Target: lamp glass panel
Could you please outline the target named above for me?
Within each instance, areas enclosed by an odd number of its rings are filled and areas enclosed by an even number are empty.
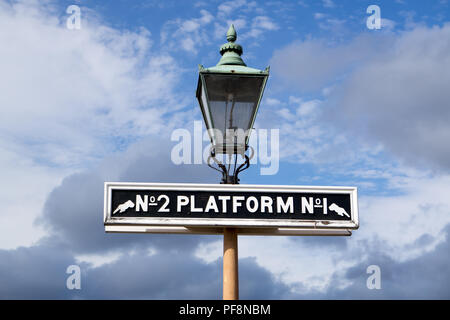
[[[256,111],[257,105],[264,81],[264,76],[252,76],[207,74],[205,76],[205,83],[209,101],[208,102],[212,123],[212,128],[220,130],[225,140],[224,142],[230,143],[236,140],[232,137],[227,137],[226,134],[232,130],[242,129],[245,133],[249,129]]]

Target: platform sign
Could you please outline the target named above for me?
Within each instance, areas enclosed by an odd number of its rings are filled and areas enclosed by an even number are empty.
[[[110,232],[145,232],[168,233],[220,233],[224,227],[240,228],[240,234],[322,234],[326,235],[351,234],[350,230],[358,228],[357,188],[353,187],[326,187],[243,185],[135,183],[123,183],[105,182],[104,217],[105,231]]]

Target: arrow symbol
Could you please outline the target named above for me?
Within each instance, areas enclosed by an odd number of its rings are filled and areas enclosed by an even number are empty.
[[[345,209],[338,206],[337,204],[333,203],[329,206],[329,210],[332,211],[336,212],[339,216],[344,216],[344,215],[349,218],[350,218],[349,214],[345,211]]]
[[[118,206],[113,213],[114,214],[115,214],[119,211],[121,213],[122,213],[128,209],[131,208],[132,208],[136,205],[130,200],[126,201],[126,202],[119,205]]]

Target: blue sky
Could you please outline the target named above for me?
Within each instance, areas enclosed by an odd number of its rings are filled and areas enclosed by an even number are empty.
[[[169,138],[175,129],[193,130],[194,121],[202,121],[195,95],[199,63],[207,67],[215,65],[229,25],[233,22],[244,50],[243,59],[249,66],[262,69],[270,65],[271,73],[255,125],[259,129],[279,129],[279,171],[273,175],[261,175],[261,163],[241,174],[241,184],[345,185],[358,187],[361,227],[350,237],[239,237],[241,298],[252,299],[450,298],[450,197],[449,105],[450,59],[450,3],[446,1],[247,1],[68,1],[0,0],[0,61],[4,61],[0,78],[0,198],[3,208],[0,218],[0,298],[117,298],[122,299],[221,298],[221,236],[105,234],[102,223],[103,181],[190,182],[218,183],[220,177],[205,165],[175,165],[169,156],[176,143]],[[65,285],[67,266],[74,264],[81,266],[82,290],[68,290]],[[380,265],[382,290],[367,290],[367,266]],[[378,31],[366,27],[368,5],[380,6],[382,23]],[[81,7],[81,29],[69,30],[66,26],[69,5]]]

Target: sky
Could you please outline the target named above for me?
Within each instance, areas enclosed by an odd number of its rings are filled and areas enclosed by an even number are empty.
[[[175,129],[194,130],[194,123],[203,119],[195,96],[199,65],[213,66],[220,60],[219,47],[226,42],[226,31],[233,22],[244,51],[242,57],[248,66],[260,69],[270,66],[270,75],[255,124],[256,129],[279,129],[278,168],[274,174],[262,174],[265,165],[261,159],[240,175],[241,184],[357,186],[358,190],[360,228],[350,237],[303,237],[239,236],[240,299],[450,299],[450,291],[450,125],[450,0],[413,1],[331,0],[303,1],[188,1],[0,0],[0,204],[0,299],[221,299],[222,288],[222,236],[202,235],[105,234],[103,223],[103,186],[105,181],[150,182],[219,183],[220,175],[203,164],[175,164],[170,155],[177,142],[170,138]],[[77,265],[81,271],[80,290],[67,288],[68,266]],[[379,266],[381,288],[368,289],[368,266]],[[371,4],[380,7],[381,28],[369,28],[367,21],[374,12],[366,10]],[[71,4],[80,8],[79,29],[73,26]]]

